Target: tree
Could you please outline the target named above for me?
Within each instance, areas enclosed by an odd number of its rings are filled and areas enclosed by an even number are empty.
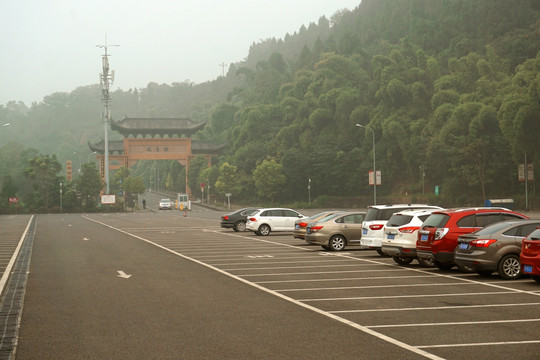
[[[200,192],[200,175],[203,169],[207,168],[207,161],[203,155],[198,155],[193,159],[189,162],[188,177],[188,185],[191,190],[192,194],[195,194],[198,189]]]
[[[126,202],[130,207],[134,208],[134,194],[142,194],[145,192],[146,188],[143,182],[142,177],[128,177],[124,179],[123,187],[124,185],[124,194]]]
[[[34,158],[29,161],[29,165],[24,172],[26,177],[36,182],[39,192],[39,196],[44,204],[45,208],[49,209],[49,199],[51,196],[50,191],[56,184],[58,182],[57,175],[63,168],[57,160],[56,155],[51,156],[47,155],[41,155]]]
[[[82,199],[84,199],[86,204],[85,206],[88,210],[94,208],[97,204],[96,200],[104,186],[104,184],[101,179],[100,175],[95,163],[87,163],[82,165],[81,173],[77,180],[77,189],[81,194]]]
[[[277,163],[274,159],[270,160],[264,160],[263,163],[256,167],[253,173],[254,180],[259,196],[270,199],[273,204],[274,197],[281,189],[286,182],[286,178],[283,174],[282,165]]]
[[[230,165],[227,161],[221,165],[219,171],[219,175],[215,183],[215,188],[217,192],[223,195],[227,193],[233,193],[237,191],[238,187],[238,174],[236,166]]]

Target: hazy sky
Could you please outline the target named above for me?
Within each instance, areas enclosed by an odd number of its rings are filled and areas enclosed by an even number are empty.
[[[359,5],[360,0],[159,0],[0,0],[0,31],[2,35],[0,65],[0,104],[6,104],[9,100],[23,101],[29,106],[33,101],[41,102],[44,96],[58,91],[69,92],[79,87],[98,83],[103,50],[95,45],[107,43],[121,45],[109,48],[111,70],[115,69],[115,81],[111,90],[147,87],[148,82],[167,83],[189,81],[199,83],[215,79],[223,73],[220,65],[241,61],[247,56],[252,43],[274,37],[278,39],[298,31],[302,25],[317,22],[323,14],[329,19],[337,10],[346,9],[352,10]]]

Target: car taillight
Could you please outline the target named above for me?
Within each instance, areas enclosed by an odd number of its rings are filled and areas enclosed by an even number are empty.
[[[299,225],[299,227],[304,228],[308,225],[307,224],[306,222],[301,222],[297,225]]]
[[[372,230],[380,230],[385,226],[381,224],[372,224],[374,225],[369,225],[369,228]]]
[[[404,228],[400,228],[399,231],[403,233],[412,233],[420,228],[421,227],[402,227]]]
[[[435,240],[439,240],[441,239],[448,233],[449,229],[450,228],[439,228],[435,231],[435,235],[434,238]]]
[[[483,248],[484,247],[488,247],[492,244],[498,241],[494,239],[483,239],[481,240],[474,240],[469,243],[470,246],[473,247]]]
[[[248,219],[250,220],[248,221],[255,222],[257,221],[257,219],[253,217]]]
[[[315,226],[311,227],[311,232],[316,232],[323,228],[323,226]]]
[[[227,216],[223,216],[223,218],[221,219],[225,220],[229,220],[229,217]]]

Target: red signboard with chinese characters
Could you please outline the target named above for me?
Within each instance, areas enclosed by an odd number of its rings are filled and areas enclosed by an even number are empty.
[[[14,204],[18,203],[18,198],[16,197],[9,197],[9,203],[16,203]]]

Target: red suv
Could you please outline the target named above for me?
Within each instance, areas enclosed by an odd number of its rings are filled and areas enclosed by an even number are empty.
[[[540,283],[540,227],[539,227],[522,240],[521,257],[520,259],[522,268],[522,272],[526,274],[530,274],[533,279],[539,283]]]
[[[469,208],[435,211],[426,219],[418,233],[418,239],[416,243],[417,255],[418,257],[427,261],[432,260],[439,269],[448,270],[454,266],[454,252],[458,243],[458,237],[480,229],[489,224],[501,221],[509,220],[528,219],[528,217],[519,213],[503,208],[498,208],[491,207],[487,208]]]

